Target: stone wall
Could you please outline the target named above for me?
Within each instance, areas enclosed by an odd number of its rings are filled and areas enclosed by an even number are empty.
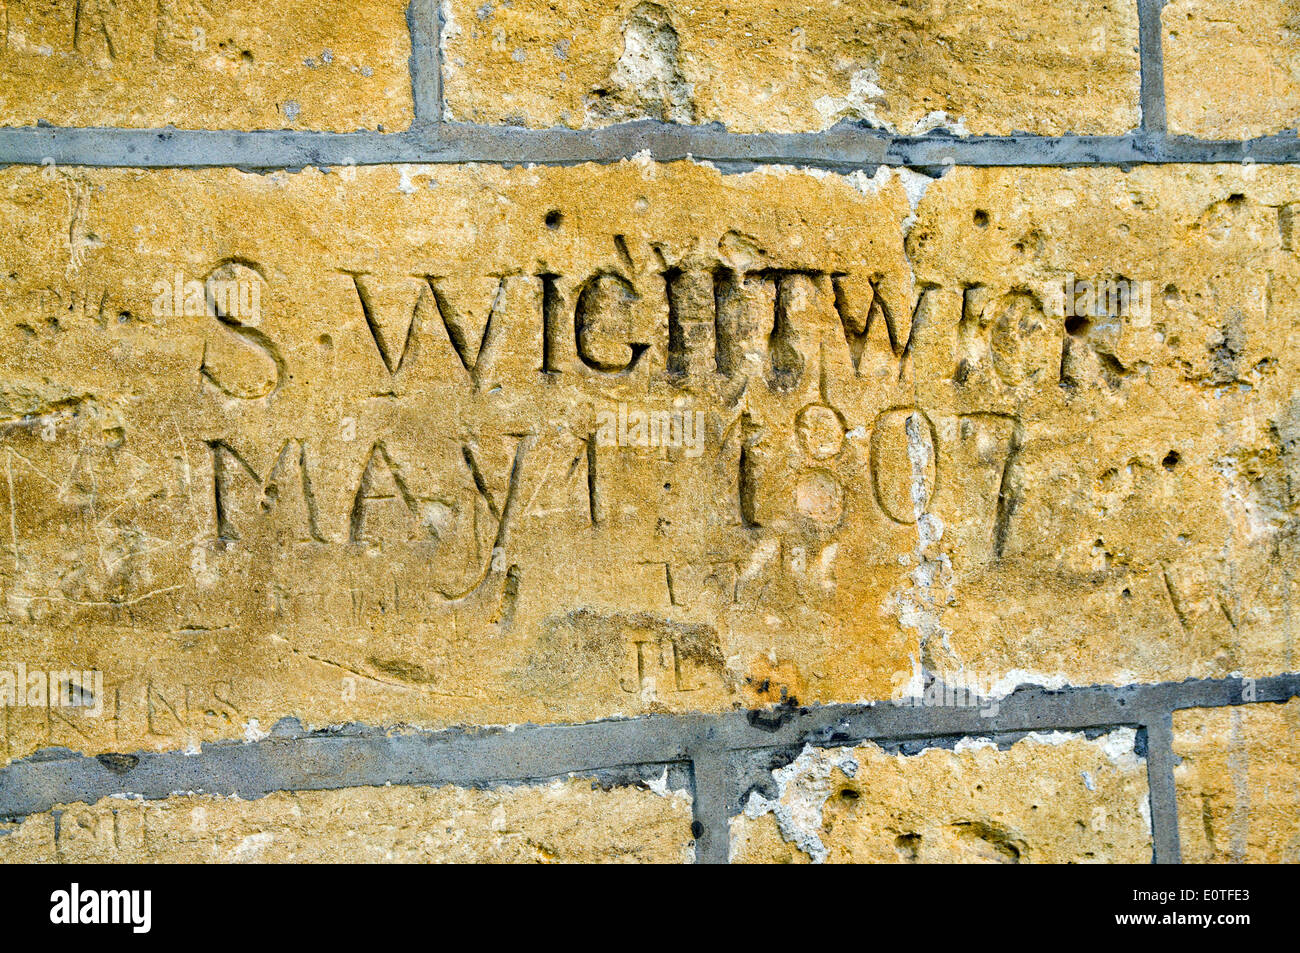
[[[1292,605],[1300,467],[1300,238],[1300,26],[1282,0],[1102,0],[1027,8],[1000,0],[764,4],[425,0],[238,1],[7,0],[0,16],[0,860],[1167,862],[1300,860],[1300,667]]]

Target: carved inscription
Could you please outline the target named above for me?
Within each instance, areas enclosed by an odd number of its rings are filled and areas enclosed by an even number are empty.
[[[971,671],[993,685],[1027,672],[1061,683],[1230,672],[1289,650],[1273,636],[1288,600],[1290,470],[1296,434],[1282,341],[1300,276],[1275,210],[1293,187],[1226,200],[1218,179],[1155,195],[1141,176],[1071,173],[1115,192],[1097,206],[1033,170],[955,170],[917,192],[900,173],[850,177],[771,170],[726,175],[699,164],[634,161],[582,168],[379,167],[275,174],[177,171],[155,179],[108,171],[5,171],[12,235],[27,236],[0,292],[0,607],[8,645],[34,669],[104,669],[107,711],[123,687],[122,738],[160,747],[267,730],[288,713],[308,723],[504,723],[889,696],[916,671]],[[15,751],[46,737],[89,746],[105,729],[66,711],[22,711],[4,721]],[[1147,272],[1128,244],[1097,244],[1110,233],[1140,235],[1164,270]],[[1248,252],[1270,269],[1259,289],[1233,263]],[[237,684],[232,707],[183,687]],[[72,632],[85,633],[94,658],[68,656]],[[1149,222],[1177,204],[1173,239]]]

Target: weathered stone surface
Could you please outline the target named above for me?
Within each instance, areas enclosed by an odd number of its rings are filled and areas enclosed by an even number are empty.
[[[1093,740],[1066,734],[1031,735],[1001,751],[990,741],[964,741],[952,750],[932,748],[915,755],[890,754],[872,743],[856,748],[806,749],[793,763],[776,771],[777,797],[752,794],[744,813],[732,820],[732,861],[740,862],[982,863],[1150,862],[1151,840],[1145,762],[1134,753],[1134,729],[1121,729]]]
[[[1283,705],[1260,704],[1218,709],[1193,709],[1174,713],[1174,751],[1182,759],[1173,772],[1177,786],[1181,856],[1184,863],[1295,863],[1300,861],[1300,698]]]
[[[1170,0],[1162,10],[1163,48],[1168,127],[1171,133],[1223,139],[1241,139],[1296,129],[1300,121],[1300,15],[1290,0]]]
[[[278,0],[272,4],[242,0],[114,0],[13,0],[0,6],[0,125],[63,125],[237,129],[394,130],[407,127],[412,115],[409,33],[405,21],[406,0]]]
[[[1290,170],[1230,167],[1137,169],[1128,174],[1101,170],[963,172],[940,180],[926,193],[907,241],[917,281],[965,291],[965,304],[946,305],[942,336],[933,387],[920,383],[927,347],[914,347],[917,383],[913,398],[937,423],[942,468],[929,508],[947,527],[938,549],[921,549],[933,583],[914,600],[941,626],[928,645],[933,668],[947,673],[1033,671],[1038,682],[1115,683],[1295,671],[1297,654],[1290,596],[1296,553],[1297,406],[1295,395],[1300,270],[1291,223],[1300,179]],[[1132,298],[1089,303],[1077,294],[1073,316],[1053,311],[1063,273],[1090,280],[1129,279]],[[1017,426],[1020,433],[998,496],[991,479]],[[991,500],[993,521],[980,527],[972,503]],[[937,368],[955,365],[966,383],[952,383]]]
[[[518,0],[512,3],[453,0],[445,4],[444,69],[448,117],[463,121],[584,127],[646,117],[689,123],[720,122],[736,132],[823,130],[841,119],[864,119],[900,132],[915,132],[941,125],[972,133],[1125,133],[1139,124],[1136,4],[1100,2],[1038,5],[1028,19],[1022,6],[1006,0],[824,3],[793,0],[741,5],[705,0],[687,5],[581,0]]]
[[[275,793],[256,800],[181,794],[161,801],[104,800],[94,805],[71,804],[0,827],[0,862],[129,863],[271,862],[280,863],[492,862],[497,863],[690,862],[693,858],[690,802],[687,794],[632,788],[601,789],[589,781],[571,780],[537,786],[488,789],[389,787]]]
[[[55,744],[86,751],[174,748],[217,737],[255,736],[286,715],[311,725],[547,722],[761,704],[885,699],[909,692],[918,665],[995,695],[1024,682],[1085,684],[1292,671],[1295,482],[1298,264],[1292,235],[1300,172],[1215,166],[1093,170],[959,169],[934,182],[909,172],[845,177],[772,169],[727,177],[704,165],[638,162],[569,168],[389,167],[260,176],[230,171],[0,171],[0,646],[32,673],[100,671],[93,715],[44,700],[0,709],[5,758]],[[1091,303],[1062,295],[1068,280],[1130,280],[1133,298]]]

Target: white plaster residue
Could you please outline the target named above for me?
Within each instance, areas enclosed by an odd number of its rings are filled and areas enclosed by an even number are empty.
[[[869,176],[862,170],[856,170],[843,177],[860,192],[865,195],[875,195],[896,179],[903,189],[909,203],[910,209],[909,215],[904,219],[902,231],[905,239],[914,222],[916,210],[927,189],[936,179],[907,168],[896,168],[883,165],[878,166],[874,174]]]
[[[1257,543],[1277,533],[1288,520],[1286,513],[1267,505],[1255,490],[1249,478],[1242,474],[1236,460],[1228,455],[1213,461],[1213,467],[1225,481],[1222,496],[1225,511],[1239,523],[1244,524],[1247,532],[1246,542]]]
[[[258,860],[267,847],[273,843],[274,835],[269,832],[261,832],[244,837],[230,853],[230,858],[233,862],[246,863]]]
[[[892,700],[900,704],[919,701],[924,697],[926,685],[926,672],[915,655],[909,655],[910,667],[910,674],[906,680],[896,686]],[[898,673],[900,677],[902,673]]]
[[[613,76],[615,84],[634,90],[644,98],[662,100],[667,114],[663,118],[668,121],[689,123],[693,119],[690,104],[693,87],[683,80],[677,60],[676,34],[666,22],[645,15],[631,19],[625,31],[625,48],[616,65]],[[637,10],[648,9],[651,5],[643,5]]]
[[[1148,796],[1139,796],[1137,807],[1140,815],[1143,819],[1145,831],[1149,836],[1152,832],[1152,828],[1150,809],[1150,805]]]
[[[587,125],[602,125],[607,122],[649,117],[671,122],[688,124],[694,121],[694,85],[686,80],[682,68],[679,38],[667,9],[655,3],[643,2],[634,7],[623,24],[623,49],[607,81],[587,100]]]
[[[1057,731],[1049,732],[1029,732],[1025,739],[1038,744],[1050,746],[1059,746],[1074,740],[1081,740],[1085,737],[1079,733],[1070,733]]]
[[[18,24],[9,23],[5,43],[10,53],[17,54],[36,55],[49,57],[54,55],[53,47],[48,44],[29,39]]]
[[[1001,676],[970,670],[963,663],[949,669],[923,667],[916,655],[909,655],[910,668],[895,673],[892,679],[894,688],[889,700],[891,704],[908,707],[956,707],[977,709],[984,717],[997,717],[1003,701],[1021,686],[1045,687],[1055,690],[1069,686],[1068,680],[1062,675],[1047,675],[1018,669]],[[857,704],[873,704],[870,700],[860,699]]]
[[[671,798],[675,803],[683,803],[689,806],[691,799],[691,793],[685,788],[670,788],[668,784],[669,770],[666,766],[662,777],[648,780],[647,787],[654,793],[662,797]]]
[[[930,491],[928,472],[933,462],[933,451],[922,415],[918,412],[909,415],[905,423],[907,450],[912,466],[912,478],[910,489],[917,529],[916,567],[906,576],[907,582],[891,594],[900,624],[917,630],[923,662],[927,660],[928,646],[937,641],[948,651],[950,631],[941,624],[941,606],[954,602],[952,566],[948,556],[939,549],[945,526],[937,515],[926,512]]]
[[[743,582],[748,581],[756,577],[763,568],[778,555],[780,543],[775,539],[767,539],[759,543],[751,554],[748,562],[740,574],[739,579]]]
[[[450,41],[460,37],[462,33],[462,29],[454,18],[450,0],[443,0],[440,5],[442,29],[439,41],[440,53],[438,59],[442,75],[444,94],[450,83],[460,63],[451,56],[448,49]],[[444,95],[442,106],[443,120],[448,122],[455,121],[450,104],[450,97]]]
[[[963,118],[950,116],[944,111],[932,111],[914,123],[911,129],[900,129],[877,113],[877,108],[886,102],[886,92],[879,84],[879,75],[874,68],[868,66],[851,73],[848,91],[842,96],[823,95],[812,103],[822,120],[824,129],[843,119],[861,119],[872,125],[893,133],[915,135],[923,135],[936,129],[945,128],[957,135],[966,136],[970,135]]]
[[[668,783],[669,769],[665,767],[662,777],[648,780],[647,785],[650,791],[662,797],[670,796],[670,791],[668,787]]]
[[[908,197],[911,209],[914,214],[928,187],[936,180],[931,177],[910,169],[900,168],[892,170],[895,176],[898,177]]]
[[[270,737],[270,732],[261,729],[257,719],[251,719],[245,724],[244,731],[244,737],[245,743],[253,743],[264,739]]]
[[[847,174],[844,178],[860,192],[865,195],[876,195],[893,180],[895,171],[891,166],[879,165],[871,176],[867,175],[865,171],[860,169]]]
[[[418,186],[411,181],[412,170],[409,165],[399,166],[400,180],[397,188],[399,192],[408,195],[415,194],[418,190]]]
[[[910,131],[910,135],[923,135],[937,129],[944,128],[959,136],[969,136],[970,133],[962,118],[953,118],[945,111],[940,110],[930,112],[915,123]]]
[[[652,152],[648,147],[635,153],[629,159],[624,160],[636,165],[643,170],[643,174],[651,172],[657,167]]]
[[[853,73],[850,78],[850,88],[844,96],[837,97],[825,95],[814,101],[813,106],[821,117],[825,128],[844,118],[859,118],[891,131],[898,132],[876,114],[877,104],[884,101],[885,92],[877,83],[878,75],[874,69],[867,67]]]
[[[775,799],[769,799],[756,792],[752,793],[744,810],[745,816],[754,819],[768,813],[772,813],[785,840],[809,855],[814,863],[822,863],[828,858],[828,851],[820,837],[825,804],[832,791],[832,775],[837,768],[850,779],[856,775],[858,765],[851,748],[821,749],[806,746],[799,756],[788,765],[773,772],[778,794]]]
[[[1128,770],[1140,768],[1143,762],[1136,753],[1136,728],[1129,727],[1117,729],[1097,739],[1095,743],[1099,744],[1104,755],[1118,767]]]
[[[960,754],[983,749],[996,749],[997,745],[993,740],[983,737],[965,737],[958,740],[951,750],[956,754]]]
[[[1069,685],[1067,677],[1061,673],[1049,674],[1023,669],[1012,669],[991,683],[989,694],[994,697],[1002,698],[1012,694],[1020,685],[1032,685],[1054,690],[1062,689]]]
[[[1029,732],[1025,739],[1039,744],[1057,746],[1076,741],[1085,741],[1095,747],[1107,760],[1120,769],[1128,771],[1141,769],[1144,762],[1136,753],[1136,729],[1131,727],[1115,728],[1106,734],[1090,740],[1081,732]],[[1085,775],[1085,783],[1091,783],[1091,775]]]

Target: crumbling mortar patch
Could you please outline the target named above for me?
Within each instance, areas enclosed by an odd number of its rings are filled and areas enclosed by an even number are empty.
[[[837,787],[834,778],[837,770],[848,780],[855,778],[860,767],[853,752],[869,747],[898,758],[914,758],[931,751],[946,750],[958,755],[988,748],[1005,751],[1023,742],[1044,746],[1057,746],[1081,739],[1092,743],[1103,757],[1122,771],[1138,771],[1144,768],[1144,759],[1139,753],[1139,729],[1131,727],[1113,727],[1103,730],[1002,733],[992,736],[969,736],[921,739],[891,743],[871,741],[855,747],[817,748],[807,744],[796,758],[770,772],[775,790],[762,783],[751,788],[741,814],[752,821],[771,813],[784,840],[806,854],[815,864],[827,861],[830,852],[821,838],[825,806]],[[1135,808],[1151,833],[1150,804],[1144,793]],[[1095,790],[1091,778],[1086,771],[1079,781],[1090,791]]]

